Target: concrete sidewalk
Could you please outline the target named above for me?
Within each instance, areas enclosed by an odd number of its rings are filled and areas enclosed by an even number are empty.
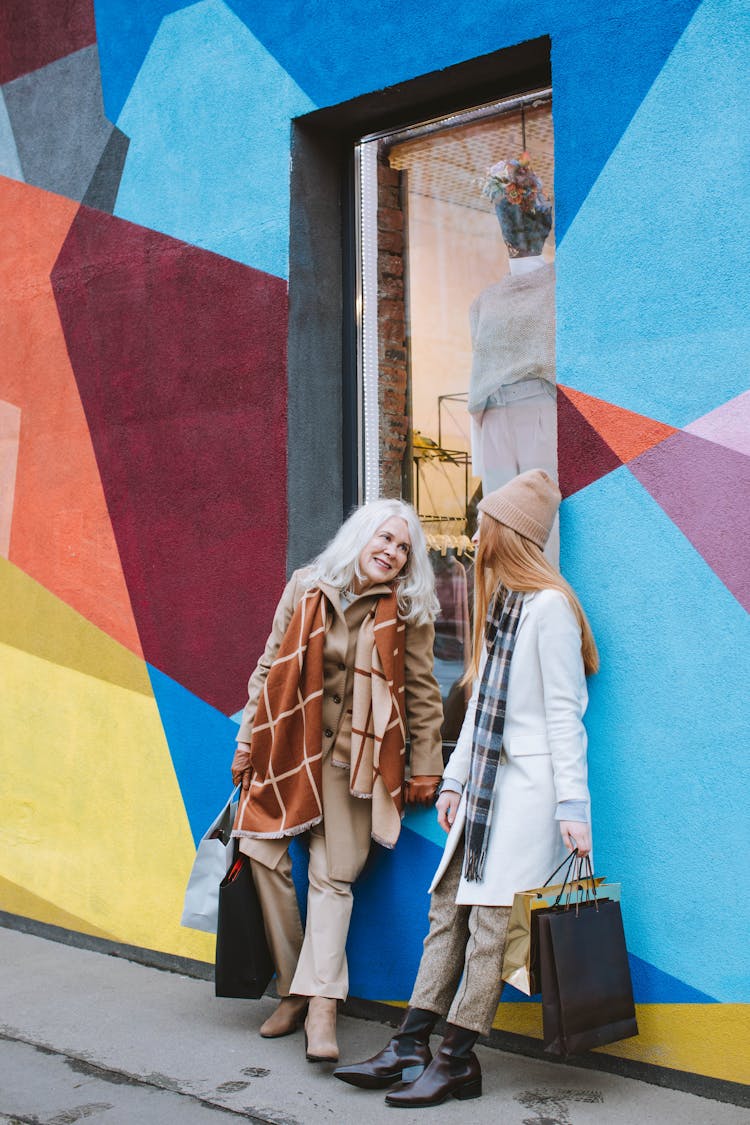
[[[654,1125],[679,1121],[683,1125],[750,1125],[750,1110],[608,1074],[529,1059],[486,1048],[477,1048],[484,1072],[484,1097],[467,1103],[451,1101],[434,1110],[400,1111],[384,1106],[382,1093],[358,1091],[333,1079],[329,1067],[306,1062],[302,1032],[275,1042],[261,1039],[256,1030],[275,1004],[272,1000],[248,1001],[216,1000],[212,984],[7,929],[0,929],[0,1122],[36,1125],[65,1125],[84,1120],[109,1125],[221,1125],[242,1120],[283,1125],[317,1125],[324,1122],[389,1122],[398,1125],[429,1122],[519,1125]],[[339,1024],[342,1061],[354,1061],[373,1054],[387,1040],[389,1029],[378,1023],[342,1017]]]

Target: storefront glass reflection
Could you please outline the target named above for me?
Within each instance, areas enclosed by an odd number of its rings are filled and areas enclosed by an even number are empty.
[[[446,707],[445,739],[452,742],[459,730],[467,693],[459,684],[469,654],[472,536],[478,499],[525,469],[539,467],[557,477],[557,444],[555,375],[554,156],[550,90],[393,134],[370,139],[359,145],[362,297],[360,330],[365,416],[365,444],[371,492],[403,495],[418,507],[430,545],[442,611],[436,630],[435,664]],[[546,551],[552,562],[559,562],[559,535],[556,528]]]

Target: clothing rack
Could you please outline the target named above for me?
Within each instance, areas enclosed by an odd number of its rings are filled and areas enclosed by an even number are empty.
[[[465,555],[474,556],[474,545],[469,537],[465,533],[455,534],[426,530],[426,540],[429,551],[439,553],[445,557],[449,549],[455,552],[458,557]],[[423,524],[433,521],[440,522],[444,519],[451,519],[442,517],[422,517]],[[453,520],[449,522],[458,522]]]
[[[470,456],[465,450],[449,450],[420,435],[420,444],[414,443],[412,452],[414,467],[414,504],[417,510],[420,510],[421,472],[422,465],[431,463],[437,465],[444,475],[448,464],[460,470],[463,480],[463,501],[453,488],[459,508],[463,504],[464,513],[468,504],[470,472]],[[429,488],[427,489],[429,499]],[[461,517],[451,517],[456,519]]]
[[[438,445],[442,446],[442,436],[443,420],[442,418],[444,402],[459,402],[464,404],[468,404],[468,392],[460,392],[455,393],[439,395],[437,399],[438,407]]]

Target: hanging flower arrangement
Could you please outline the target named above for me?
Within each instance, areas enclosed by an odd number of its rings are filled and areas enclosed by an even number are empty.
[[[524,152],[516,159],[498,161],[488,169],[481,188],[482,194],[488,197],[494,205],[504,198],[508,203],[518,206],[525,214],[534,214],[538,203],[543,206],[549,206],[542,193],[543,189],[541,181],[531,168],[531,161],[528,152]]]

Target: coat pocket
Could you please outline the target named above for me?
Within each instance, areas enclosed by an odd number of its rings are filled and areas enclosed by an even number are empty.
[[[551,752],[545,733],[538,734],[516,735],[504,740],[504,749],[509,758],[542,755],[550,756]]]

